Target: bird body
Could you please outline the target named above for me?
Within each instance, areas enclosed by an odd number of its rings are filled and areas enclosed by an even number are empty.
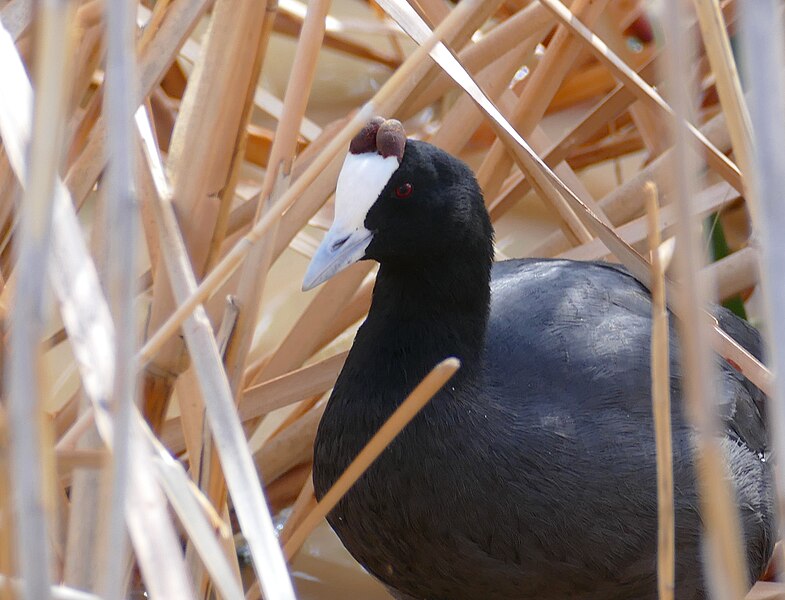
[[[492,264],[492,232],[477,184],[466,166],[430,145],[408,140],[400,165],[365,216],[364,229],[373,234],[361,257],[379,260],[380,266],[369,316],[358,332],[320,424],[314,451],[314,486],[320,498],[417,383],[444,357],[460,357],[463,367],[399,435],[332,511],[327,519],[351,554],[401,598],[424,600],[464,600],[656,598],[657,493],[650,375],[651,303],[647,290],[620,266],[549,259],[521,259]],[[717,403],[722,421],[720,439],[739,506],[751,582],[760,575],[771,555],[775,536],[774,506],[761,392],[723,360],[717,359]],[[701,558],[701,524],[693,460],[694,432],[683,416],[678,338],[673,326],[670,335],[674,489],[676,524],[676,598],[697,599],[706,597]],[[756,331],[724,309],[718,309],[719,324],[758,357],[762,346]],[[397,190],[408,184],[420,200],[404,205]]]

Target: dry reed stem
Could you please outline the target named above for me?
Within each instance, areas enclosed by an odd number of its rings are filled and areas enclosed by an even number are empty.
[[[177,448],[168,445],[162,431],[156,433],[176,457],[187,451],[190,476],[195,483],[202,489],[206,489],[203,485],[203,465],[205,461],[205,454],[201,451],[203,442],[209,435],[209,429],[204,420],[205,414],[204,403],[201,390],[194,369],[190,368],[177,378],[175,385],[175,392],[177,396],[180,416],[176,418],[177,428]]]
[[[305,483],[292,506],[290,514],[279,536],[280,541],[284,545],[286,544],[295,530],[301,524],[304,517],[315,509],[317,502],[315,496],[312,470],[308,476]]]
[[[114,366],[113,341],[114,329],[95,268],[86,249],[72,203],[64,186],[58,177],[55,183],[50,277],[61,305],[61,312],[82,377],[83,387],[92,404],[98,428],[105,443],[111,447],[113,431],[106,399],[110,396]],[[126,503],[126,519],[140,566],[151,593],[158,597],[192,597],[175,533],[159,488],[149,476],[149,462],[143,448],[132,445],[132,484]],[[19,61],[17,70],[4,77],[13,82],[20,96],[30,92]],[[29,128],[29,119],[20,111],[12,122],[21,132]],[[15,169],[22,171],[19,148],[14,148]],[[3,136],[8,150],[10,141],[25,135]]]
[[[153,434],[139,413],[135,410],[135,426],[145,437],[155,452],[153,462],[157,469],[159,481],[180,521],[188,535],[189,542],[193,544],[207,569],[217,590],[223,598],[243,599],[243,594],[239,574],[235,572],[227,560],[216,536],[221,540],[231,538],[231,533],[209,502],[194,485],[180,463],[174,460]]]
[[[0,451],[0,525],[5,533],[0,541],[0,572],[5,573],[9,576],[15,575],[17,562],[14,551],[16,544],[15,528],[13,514],[12,483],[8,453]],[[0,442],[3,448],[7,448],[9,443],[8,432],[8,418],[4,407],[0,407]],[[15,593],[7,586],[0,586],[0,600],[13,600]]]
[[[292,506],[290,514],[284,526],[279,535],[279,539],[282,545],[286,544],[295,530],[306,516],[315,510],[317,506],[317,502],[315,496],[312,475],[312,470],[309,471],[307,478]],[[256,600],[260,598],[258,585],[254,584],[249,589],[245,596],[246,600]]]
[[[52,550],[49,544],[48,523],[52,515],[46,513],[50,503],[43,480],[43,465],[47,451],[42,433],[43,399],[40,383],[40,343],[45,317],[46,275],[51,244],[52,203],[62,151],[66,91],[68,34],[72,13],[68,2],[52,0],[40,3],[38,17],[35,110],[32,133],[29,139],[25,130],[30,128],[32,91],[11,39],[5,29],[0,28],[0,69],[1,79],[10,87],[16,78],[23,86],[0,103],[0,131],[6,147],[15,142],[24,148],[29,144],[28,164],[16,164],[16,170],[25,187],[18,254],[19,275],[14,295],[11,329],[11,345],[6,382],[11,468],[13,477],[14,509],[18,542],[17,559],[24,597],[43,598],[49,595],[52,576]],[[6,122],[17,117],[23,118],[22,124]]]
[[[450,12],[450,6],[443,0],[412,0],[411,4],[429,23],[431,28],[435,28]]]
[[[545,163],[552,168],[565,159],[574,148],[607,124],[611,120],[619,115],[634,100],[634,96],[622,85],[618,85],[615,89],[592,108],[588,110],[584,117],[572,128],[564,133],[542,156]],[[505,186],[490,204],[488,209],[493,217],[499,217],[510,208],[515,200],[522,197],[528,190],[530,185],[523,174],[515,174],[516,181],[514,185]],[[644,79],[648,79],[654,70],[651,61],[639,71]]]
[[[676,257],[682,291],[679,301],[679,327],[686,413],[697,432],[694,452],[702,517],[707,545],[706,559],[707,586],[718,599],[736,599],[744,596],[747,581],[745,556],[741,548],[741,531],[738,512],[727,476],[722,450],[715,434],[719,428],[714,399],[718,397],[717,368],[713,363],[705,314],[709,298],[708,282],[699,276],[704,260],[700,224],[691,201],[693,186],[688,124],[691,111],[692,88],[686,70],[693,49],[684,38],[682,4],[676,0],[668,4],[665,22],[669,37],[669,47],[666,54],[668,79],[675,120],[671,121],[671,133],[673,141],[672,186],[679,217],[677,232],[678,251]]]
[[[325,30],[325,22],[332,0],[317,0],[309,5],[294,59],[294,67],[289,79],[284,99],[284,106],[270,153],[270,157],[260,193],[256,211],[256,221],[289,186],[292,166],[297,147],[298,132],[305,112],[316,70],[317,61]],[[273,258],[275,237],[278,231],[278,224],[274,224],[265,239],[257,243],[248,260],[242,266],[238,291],[238,300],[243,308],[239,316],[238,331],[229,344],[226,357],[227,374],[236,400],[240,402],[248,354],[251,348],[254,329],[253,324],[257,319],[267,274]]]
[[[325,518],[343,496],[400,432],[455,373],[461,365],[456,358],[448,358],[440,363],[423,379],[366,445],[317,504],[315,508],[308,514],[286,543],[284,549],[287,559],[291,560],[316,525]]]
[[[50,598],[53,600],[101,600],[99,596],[70,587],[61,585],[54,585],[49,588],[46,598]],[[0,593],[9,594],[18,593],[23,590],[23,582],[15,579],[10,579],[4,575],[0,575]]]
[[[110,461],[105,461],[100,467],[87,470],[81,469],[72,473],[70,483],[70,507],[66,540],[66,557],[63,576],[63,583],[77,588],[95,590],[100,573],[99,567],[108,560],[99,544],[99,529],[102,524],[95,516],[107,508],[104,502],[102,506],[101,484],[104,468]],[[94,420],[90,419],[87,423],[90,430],[78,441],[78,445],[70,450],[57,450],[58,458],[64,452],[105,452],[105,447],[97,430],[94,425]],[[92,409],[88,408],[81,415],[88,414],[92,416]]]
[[[246,388],[237,409],[238,414],[242,422],[254,420],[276,410],[330,390],[345,361],[348,352],[342,352],[313,364],[250,387]],[[166,422],[160,434],[161,441],[176,455],[181,453],[185,447],[181,427],[181,417],[176,417]]]
[[[715,78],[715,84],[726,121],[734,152],[742,172],[746,174],[750,173],[751,163],[751,125],[728,35],[727,28],[718,0],[694,0],[697,14],[708,59]],[[759,221],[756,217],[757,210],[755,197],[745,189],[748,208],[755,224]]]
[[[256,574],[267,599],[295,597],[286,567],[274,534],[271,518],[255,472],[214,337],[203,306],[198,306],[195,314],[186,321],[183,328],[188,348],[203,394],[207,417],[221,460],[221,464],[240,524],[248,542]],[[180,303],[197,288],[174,212],[169,189],[145,113],[141,110],[137,115],[137,121],[145,146],[145,156],[154,175],[159,196],[157,214],[161,237],[161,248],[176,301]]]
[[[254,91],[254,100],[255,106],[265,113],[273,117],[276,121],[280,121],[283,110],[283,102],[270,91],[263,88],[257,87]],[[201,53],[201,45],[190,37],[183,45],[180,51],[179,57],[192,64],[196,63]],[[321,133],[321,128],[314,122],[306,117],[301,121],[300,134],[306,141],[313,142]]]
[[[333,356],[308,366],[253,386],[246,389],[237,410],[241,421],[246,422],[259,418],[274,410],[281,408],[328,390],[343,366],[347,353],[342,352]],[[160,434],[163,442],[174,454],[178,455],[187,449],[183,435],[183,419],[194,411],[190,408],[181,407],[181,417],[176,417],[166,422]],[[93,412],[90,408],[78,419],[61,439],[58,448],[65,449],[71,447],[91,422]],[[364,293],[359,306],[349,319],[354,322],[366,312],[370,299],[371,282]],[[345,324],[338,324],[335,331],[331,331],[324,335],[324,339],[332,340],[336,335],[345,329]],[[191,386],[183,395],[191,398],[199,390]],[[351,300],[347,305],[350,309],[355,303]]]
[[[707,269],[714,272],[709,276],[715,281],[719,300],[724,301],[734,296],[753,288],[759,282],[759,254],[757,250],[751,247],[747,246],[709,265]]]
[[[223,1],[214,6],[210,28],[201,48],[201,54],[186,90],[171,141],[169,170],[173,178],[174,209],[179,209],[181,227],[192,263],[198,276],[217,258],[223,241],[240,165],[245,152],[247,130],[262,63],[266,54],[275,13],[275,3],[245,2],[241,4]],[[216,506],[223,507],[226,502],[226,488],[212,439],[206,427],[203,434],[188,451],[201,458],[200,468],[192,473]],[[160,429],[172,389],[170,373],[162,377],[155,370],[163,365],[176,373],[181,369],[183,344],[175,341],[157,360],[147,378],[156,382],[146,400],[147,410],[156,415],[155,426]],[[173,305],[164,280],[162,287],[155,290],[153,304],[153,329]],[[194,574],[203,597],[210,593],[206,573],[197,566]],[[205,150],[194,157],[191,145],[206,134],[214,139],[214,145],[200,144]],[[236,551],[230,538],[226,544],[228,558],[236,566]],[[191,175],[191,171],[201,163],[205,173],[201,181]],[[194,211],[183,223],[182,212],[187,207]],[[248,43],[253,52],[241,52]],[[212,228],[209,234],[203,227]]]
[[[145,248],[149,259],[150,271],[153,280],[157,277],[160,254],[159,244],[155,228],[155,211],[154,207],[155,197],[155,186],[149,170],[145,165],[143,150],[141,144],[136,142],[136,157],[135,161],[136,169],[135,178],[137,186],[137,194]],[[148,115],[151,112],[148,107]]]
[[[458,27],[454,28],[441,40],[444,45],[457,52],[469,43],[472,35],[495,11],[502,2],[499,0],[487,0],[483,2],[462,2],[455,5],[445,19],[450,18],[460,23]],[[406,104],[415,104],[418,98],[429,86],[435,77],[442,73],[436,64],[429,63],[426,70],[422,73],[418,82],[408,97]],[[400,19],[404,18],[405,13],[397,10],[393,4],[376,3],[396,21],[400,23]],[[417,17],[427,30],[431,30],[408,4],[406,6],[407,12]],[[405,117],[405,113],[399,116]]]
[[[150,41],[139,48],[137,59],[138,84],[135,102],[140,106],[167,71],[179,49],[190,34],[205,11],[211,0],[172,0],[169,4],[161,3],[165,10],[160,27]],[[80,206],[100,175],[105,165],[105,152],[106,134],[104,122],[100,117],[93,127],[86,146],[69,168],[66,183],[76,203]]]
[[[500,48],[510,49],[520,45],[531,43],[535,38],[538,42],[546,34],[549,26],[554,20],[548,11],[539,3],[532,3],[495,27],[477,42],[468,45],[458,52],[457,56],[461,63],[471,73],[479,72],[498,61]],[[452,81],[446,74],[440,72],[418,97],[402,108],[401,117],[408,118],[439,99],[451,89]]]
[[[188,368],[175,382],[182,417],[183,433],[187,441],[186,449],[188,453],[190,475],[193,480],[207,495],[204,501],[211,506],[215,504],[222,513],[228,513],[226,491],[218,457],[214,451],[214,446],[209,427],[205,421],[205,411],[201,388],[194,368]],[[229,339],[233,334],[239,309],[233,296],[228,296],[225,303],[224,314],[215,336],[219,353],[223,358]],[[208,599],[212,592],[207,575],[209,568],[203,558],[199,560],[197,545],[189,542],[186,551],[186,559],[190,566],[192,574],[199,583],[200,594]],[[233,535],[228,535],[220,538],[220,545],[234,575],[239,582],[242,578]]]
[[[107,288],[115,329],[115,361],[113,395],[112,401],[114,417],[111,479],[103,485],[108,488],[108,505],[100,542],[102,562],[96,567],[102,578],[100,585],[101,595],[109,600],[119,600],[127,595],[124,582],[129,560],[125,522],[125,499],[128,493],[129,471],[129,446],[132,408],[136,404],[138,370],[134,361],[139,337],[134,306],[136,291],[136,241],[139,217],[137,212],[134,158],[136,154],[133,121],[136,73],[133,61],[136,29],[135,1],[119,0],[107,8],[107,41],[106,89],[104,110],[108,135],[108,166],[105,182],[106,223],[105,231],[111,232],[107,246]],[[82,7],[96,8],[96,1]]]
[[[177,433],[184,442],[178,451],[173,453],[177,456],[185,450],[188,454],[189,474],[198,489],[210,493],[209,481],[211,476],[222,477],[220,465],[215,459],[214,453],[208,452],[213,446],[209,427],[205,420],[205,411],[202,391],[194,369],[190,368],[177,378],[175,385],[181,415],[181,419]],[[198,542],[189,540],[186,549],[186,561],[194,578],[198,583],[199,594],[203,597],[211,593],[210,583],[206,576],[210,571],[209,565],[199,550]],[[238,581],[242,577],[233,535],[221,535],[219,543],[223,556],[234,576]],[[212,497],[204,497],[200,491],[198,497],[204,499],[204,504],[210,507],[211,513],[216,513],[217,523],[221,520],[217,513],[228,513],[226,494],[222,493],[216,502]],[[220,527],[225,530],[227,525],[220,521]]]
[[[86,30],[79,31],[80,37],[77,48],[73,56],[75,72],[72,79],[68,109],[68,113],[70,125],[68,131],[70,136],[77,137],[81,131],[74,132],[74,113],[80,109],[80,101],[88,93],[95,71],[99,66],[104,57],[105,44],[103,27],[97,26],[92,26]],[[76,144],[82,140],[71,140],[71,151]],[[96,105],[100,107],[100,93],[95,98]],[[83,5],[77,12],[76,19],[80,19],[80,13]]]
[[[154,459],[151,447],[147,446],[138,431],[132,430],[129,441],[131,460],[129,494],[126,500],[126,518],[137,561],[141,569],[147,592],[154,599],[182,598],[187,599],[195,598],[182,553],[179,539],[174,529],[166,504],[166,499],[151,467]]]
[[[171,182],[174,203],[180,215],[179,221],[195,274],[200,277],[207,267],[208,251],[215,232],[219,207],[227,198],[217,198],[232,177],[234,152],[244,132],[246,107],[254,95],[247,90],[254,88],[258,73],[257,55],[263,56],[266,45],[262,45],[262,33],[267,11],[267,2],[234,1],[220,0],[214,5],[209,28],[201,48],[201,54],[185,92],[172,136],[167,164],[167,174]],[[155,297],[153,311],[156,315]]]
[[[559,27],[545,54],[540,62],[529,76],[515,111],[511,116],[512,122],[524,136],[528,136],[543,116],[559,85],[579,54],[580,46],[563,27]],[[496,196],[514,160],[500,139],[493,144],[479,170],[477,176],[487,198],[486,203],[490,203]],[[561,216],[565,234],[572,243],[585,242],[590,241],[592,236],[580,220],[559,196],[547,193],[548,188],[538,188]],[[604,9],[605,1],[576,0],[572,7],[589,23],[593,23]],[[539,185],[533,181],[532,185]]]
[[[252,381],[273,378],[298,367],[308,358],[319,349],[325,338],[325,333],[332,326],[339,314],[347,308],[352,297],[373,267],[369,262],[353,266],[338,275],[320,289],[261,370],[256,373]]]
[[[94,423],[94,413],[91,407],[83,411],[71,425],[67,431],[61,436],[56,445],[55,450],[58,452],[74,449],[81,436],[85,434],[90,429]]]
[[[461,151],[484,120],[482,112],[478,110],[473,100],[464,93],[450,108],[443,117],[443,124],[430,139],[430,143],[457,154]],[[497,101],[507,88],[513,76],[524,62],[530,57],[539,41],[536,36],[519,44],[478,73],[476,79],[478,84],[493,101]],[[453,126],[460,122],[460,127]]]
[[[739,199],[739,193],[726,182],[722,181],[694,195],[693,199],[695,215],[706,216]],[[596,260],[606,257],[610,252],[601,240],[597,239],[559,254],[559,258],[567,258],[575,260]],[[638,243],[645,239],[648,234],[648,214],[633,220],[617,228],[616,232],[622,240],[631,245]],[[666,237],[670,235],[678,221],[677,207],[672,204],[657,210],[660,235]]]
[[[268,16],[266,2],[222,0],[216,3],[200,56],[185,92],[170,143],[167,172],[172,182],[172,198],[179,217],[178,221],[195,275],[201,278],[211,261],[211,249],[217,248],[224,236],[229,204],[233,196],[233,182],[246,128],[247,120],[261,60],[266,51],[265,20]],[[157,430],[162,423],[175,378],[185,368],[184,345],[180,339],[174,339],[158,354],[146,370],[144,380],[144,413]],[[154,284],[149,330],[154,331],[172,310],[174,303],[166,276],[157,278]],[[245,45],[250,45],[254,52],[243,52]],[[211,144],[202,143],[210,138]]]
[[[599,203],[614,224],[621,224],[638,215],[643,209],[645,196],[644,189],[647,182],[651,181],[660,187],[667,183],[669,162],[672,158],[672,149],[668,151],[653,161],[634,176],[607,194]],[[704,134],[710,139],[721,149],[729,147],[730,142],[724,127],[724,119],[723,115],[719,115],[702,127]],[[561,233],[557,231],[552,234],[533,251],[534,255],[550,256],[566,250],[568,246]]]
[[[651,294],[652,298],[651,376],[657,471],[658,529],[657,566],[659,600],[673,600],[675,587],[675,521],[673,491],[673,466],[671,422],[669,328],[665,296],[664,274],[666,267],[660,257],[661,240],[658,213],[657,190],[653,183],[648,186],[647,206],[649,247],[652,276]]]
[[[553,167],[554,172],[589,208],[601,221],[607,225],[611,225],[610,221],[602,209],[573,169],[566,161],[563,161]],[[553,144],[541,126],[537,126],[532,132],[530,136],[531,143],[534,149],[551,147]]]
[[[215,228],[216,233],[212,238],[207,259],[208,270],[220,256],[223,243],[226,237],[226,230],[242,163],[247,153],[251,116],[255,106],[255,97],[261,75],[262,67],[265,61],[273,27],[277,14],[278,0],[269,0],[266,5],[258,41],[253,54],[253,61],[250,67],[250,77],[242,104],[240,121],[236,134],[233,150],[230,156],[230,164],[227,178],[219,194],[222,200]],[[298,141],[295,136],[295,148]]]
[[[782,346],[785,341],[785,324],[780,306],[784,284],[783,271],[785,260],[781,226],[785,220],[781,195],[785,172],[785,155],[783,151],[780,128],[785,127],[785,113],[781,101],[785,95],[784,62],[785,42],[781,29],[781,6],[771,0],[743,5],[741,20],[741,49],[750,90],[749,109],[754,140],[752,160],[751,187],[759,212],[758,227],[761,245],[761,279],[767,327],[767,350],[778,377],[769,397],[773,400],[767,404],[774,453],[785,452],[785,389],[782,378],[785,371],[785,353]],[[776,460],[774,467],[778,514],[781,524],[785,516],[785,463]],[[785,566],[781,557],[776,567],[779,577],[785,572]]]
[[[342,32],[341,24],[336,24],[337,19],[330,17],[333,25],[328,27],[322,43],[324,47],[345,53],[355,58],[363,59],[381,64],[391,69],[397,68],[401,62],[398,58],[379,50],[377,46],[358,41]],[[304,37],[302,25],[307,9],[305,4],[294,0],[279,0],[279,17],[275,21],[275,31],[300,38]]]
[[[298,418],[294,419],[288,426],[266,442],[254,455],[254,459],[259,472],[265,482],[272,482],[283,475],[292,468],[311,460],[313,453],[313,444],[321,417],[326,407],[326,397],[323,396],[317,403]]]

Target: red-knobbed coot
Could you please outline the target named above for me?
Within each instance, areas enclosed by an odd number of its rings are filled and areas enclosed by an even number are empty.
[[[493,264],[493,231],[477,181],[464,163],[428,143],[407,139],[399,122],[374,119],[353,141],[337,183],[335,220],[306,273],[304,288],[312,288],[357,260],[372,259],[380,264],[369,315],[359,330],[318,429],[314,454],[314,485],[320,498],[415,385],[444,357],[458,356],[463,365],[455,377],[397,438],[330,514],[329,522],[353,556],[400,597],[420,600],[607,599],[656,599],[657,492],[650,382],[651,299],[646,289],[619,265],[543,259],[511,260]],[[771,555],[777,529],[761,392],[718,357],[722,442],[741,515],[750,583],[761,574]],[[681,374],[676,331],[671,332],[677,599],[706,597],[701,556],[701,528],[692,450],[694,433],[681,414]],[[760,358],[762,342],[754,328],[720,307],[716,314],[723,329]]]

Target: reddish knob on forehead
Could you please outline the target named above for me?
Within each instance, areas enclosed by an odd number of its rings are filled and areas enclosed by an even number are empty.
[[[376,143],[378,152],[384,157],[393,156],[397,157],[399,164],[402,160],[406,142],[406,134],[402,124],[398,120],[390,119],[381,124],[376,135]]]
[[[377,133],[380,127],[384,122],[383,117],[373,117],[353,139],[350,144],[350,153],[355,154],[361,154],[369,152],[376,152],[377,148],[376,143]]]

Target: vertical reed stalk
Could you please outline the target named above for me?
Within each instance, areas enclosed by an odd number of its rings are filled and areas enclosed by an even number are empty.
[[[693,100],[692,73],[688,70],[693,52],[685,34],[684,5],[677,0],[667,3],[664,21],[668,31],[667,71],[672,106],[675,117],[672,133],[675,145],[672,164],[673,186],[678,212],[676,261],[681,278],[682,292],[679,307],[679,328],[681,341],[686,412],[697,431],[695,458],[707,550],[707,581],[712,595],[719,600],[735,600],[744,596],[747,587],[745,557],[741,550],[741,533],[737,508],[727,478],[723,454],[715,434],[718,428],[715,400],[718,396],[716,367],[713,363],[709,332],[705,315],[710,297],[706,279],[699,274],[705,262],[702,247],[701,223],[692,200],[695,188],[691,165],[695,158],[688,145],[689,133],[688,126]]]
[[[656,186],[651,182],[647,187],[647,205],[649,248],[651,260],[652,281],[651,285],[652,305],[651,369],[653,413],[657,459],[658,530],[657,565],[659,600],[673,600],[675,585],[675,516],[674,511],[672,449],[670,384],[669,322],[665,296],[664,265],[660,255],[661,237],[659,227],[659,211]]]
[[[773,0],[754,0],[743,4],[741,12],[741,32],[744,72],[750,88],[749,109],[754,139],[752,160],[751,187],[761,213],[757,223],[762,252],[761,282],[765,300],[767,345],[773,371],[779,375],[775,380],[772,401],[767,404],[768,416],[771,426],[774,452],[781,455],[785,450],[785,386],[782,379],[785,371],[785,315],[780,304],[785,296],[785,239],[782,234],[785,229],[785,207],[781,193],[785,188],[785,148],[782,142],[782,134],[785,129],[785,59],[785,44],[781,24],[781,4]],[[781,532],[785,517],[785,461],[775,461],[777,498]],[[785,570],[785,564],[777,564],[777,570],[781,577]]]
[[[48,537],[46,508],[51,500],[44,495],[43,472],[44,449],[42,434],[43,403],[40,366],[40,343],[46,317],[48,288],[46,284],[51,237],[52,212],[51,208],[61,155],[68,80],[68,35],[72,14],[68,0],[44,0],[39,4],[35,79],[36,89],[32,136],[29,149],[19,237],[18,266],[11,325],[11,346],[6,373],[6,390],[16,522],[19,546],[17,557],[24,595],[28,598],[45,598],[49,596],[52,575],[51,554]],[[0,35],[7,36],[6,30],[0,30]]]
[[[138,337],[134,307],[137,266],[137,243],[139,214],[136,199],[135,172],[135,140],[133,122],[136,79],[135,58],[136,4],[133,0],[118,0],[106,6],[107,40],[106,89],[104,107],[108,139],[107,145],[108,163],[105,186],[107,246],[108,299],[115,327],[115,364],[112,409],[114,414],[112,463],[107,521],[103,534],[105,560],[101,585],[102,596],[110,600],[119,600],[126,596],[124,585],[129,560],[125,522],[125,499],[128,493],[129,473],[129,445],[132,408],[136,402],[138,369],[135,361]]]

